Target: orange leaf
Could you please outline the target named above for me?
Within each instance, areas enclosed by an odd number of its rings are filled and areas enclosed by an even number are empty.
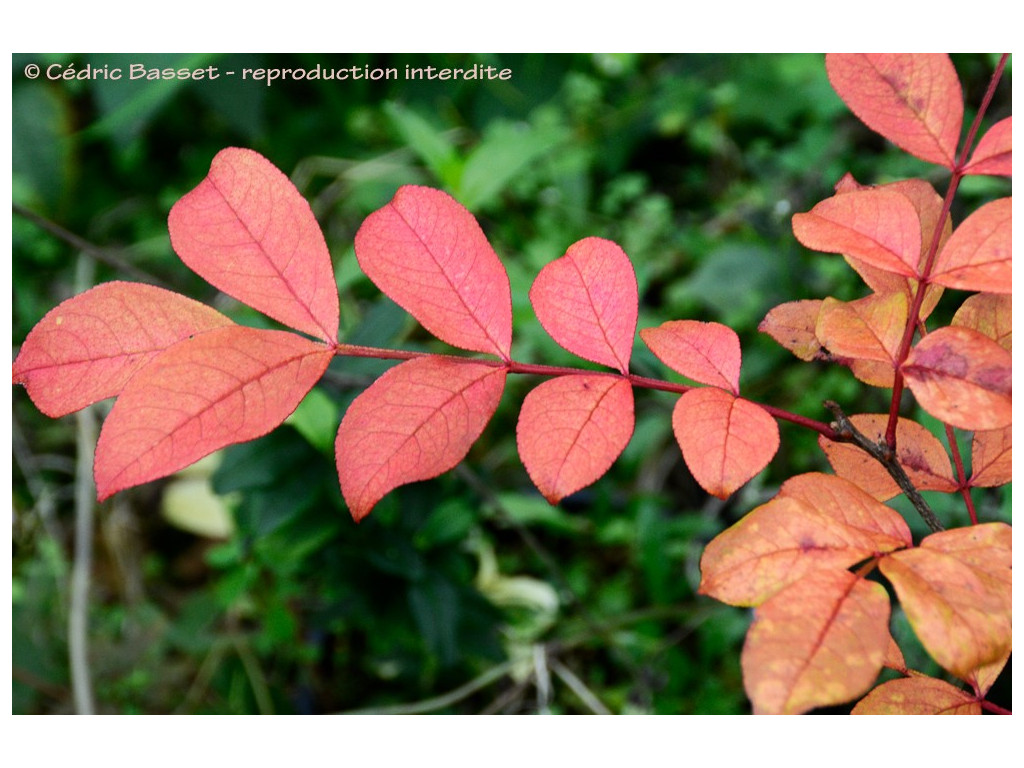
[[[254,329],[235,325],[216,328],[174,344],[155,357],[127,382],[103,426],[96,449],[95,472],[98,497],[101,501],[120,490],[172,474],[220,448],[262,436],[283,422],[320,378],[333,356],[333,349],[290,332]]]
[[[968,297],[954,315],[950,325],[969,328],[977,331],[992,339],[1008,351],[1012,351],[1012,297],[1007,294],[979,293]]]
[[[1012,223],[1012,198],[1002,198],[986,204],[975,211],[955,229],[952,235],[938,254],[930,277],[931,281],[948,287],[971,291],[1010,294],[1012,287],[1011,259]]]
[[[720,498],[726,498],[764,468],[775,454],[779,445],[779,434],[776,422],[761,406],[720,389],[710,387],[690,390],[681,396],[673,410],[673,429],[687,465],[697,482],[709,493]]]
[[[709,543],[702,557],[700,593],[732,605],[758,606],[776,593],[811,572],[829,569],[842,570],[876,554],[910,546],[912,542],[910,531],[899,514],[879,503],[851,483],[835,476],[812,473],[797,476],[788,481],[775,499],[758,507]]]
[[[917,277],[922,241],[920,217],[909,198],[900,192],[882,188],[870,188],[862,190],[838,194],[815,205],[809,212],[794,214],[792,221],[794,234],[803,245],[814,250],[843,254],[882,270],[909,277]]]
[[[970,694],[934,677],[916,676],[888,681],[875,688],[854,707],[851,714],[858,715],[981,715],[981,704]]]
[[[992,126],[982,137],[975,148],[972,158],[965,168],[965,174],[981,174],[1007,176],[1012,176],[1012,116],[1001,120]]]
[[[986,431],[976,431],[973,436],[972,445],[971,476],[968,484],[973,487],[993,487],[1003,485],[1012,481],[1012,425],[1002,429]]]
[[[800,714],[816,707],[838,704],[858,697],[870,688],[881,670],[889,637],[888,625],[890,610],[888,595],[880,584],[866,581],[847,571],[826,570],[813,572],[779,592],[757,609],[741,655],[744,684],[756,714]]]
[[[208,176],[171,208],[168,223],[172,246],[181,259],[193,270],[217,288],[290,327],[334,344],[338,338],[339,302],[330,255],[312,209],[287,177],[264,157],[248,149],[228,148],[215,155]]]
[[[898,418],[896,431],[897,459],[917,489],[947,492],[955,492],[958,486],[953,474],[949,455],[939,440],[923,426],[909,419]],[[873,458],[856,446],[848,443],[833,442],[822,436],[817,440],[836,474],[849,480],[880,501],[891,499],[902,492],[886,470]],[[888,414],[862,414],[849,417],[853,426],[874,442],[883,443],[888,423]]]
[[[816,333],[822,345],[835,355],[842,357],[878,361],[895,366],[895,359],[907,318],[907,296],[902,293],[874,294],[851,302],[842,302],[829,297],[824,300],[818,317]]]
[[[996,682],[1006,665],[1013,650],[1009,648],[1001,657],[990,663],[983,665],[969,675],[966,681],[984,696]]]
[[[530,299],[539,320],[545,329],[560,346],[581,357],[617,369],[624,374],[628,373],[638,314],[638,288],[633,266],[625,252],[614,242],[590,236],[571,245],[564,255],[544,267],[538,275],[530,291]]]
[[[739,376],[741,365],[741,351],[739,338],[735,331],[719,323],[688,320],[667,322],[656,328],[641,329],[640,335],[649,348],[661,361],[674,370],[695,381],[729,390],[734,394],[739,393]]]
[[[925,336],[911,351],[902,369],[908,385],[924,409],[937,418],[953,426],[969,430],[986,430],[1002,428],[1012,422],[1011,354],[994,341],[976,331],[962,327],[943,327]]]
[[[781,304],[771,309],[758,326],[758,330],[769,335],[781,345],[802,360],[809,361],[820,358],[823,353],[822,346],[817,337],[815,330],[822,300],[802,300]]]
[[[932,534],[925,538],[919,547],[894,553],[883,558],[878,566],[893,585],[915,632],[929,653],[942,667],[965,680],[983,666],[1001,658],[1011,648],[1011,597],[1012,563],[1011,527],[1002,523],[989,523]]]
[[[355,252],[362,271],[386,294],[416,318],[428,331],[449,344],[467,350],[495,354],[508,361],[512,334],[511,297],[508,275],[474,216],[449,195],[439,190],[416,186],[402,186],[389,203],[366,218],[355,236]]]
[[[947,55],[918,53],[906,54],[871,53],[867,54],[829,54],[826,58],[826,68],[833,87],[842,99],[867,126],[918,158],[950,168],[954,167],[963,118],[963,96],[955,68]]]
[[[99,285],[62,303],[48,313],[28,334],[13,365],[13,382],[25,385],[29,395],[39,410],[52,418],[64,416],[97,401],[118,395],[132,375],[167,347],[192,335],[232,323],[229,319],[212,309],[179,294],[149,285],[116,281]]]
[[[882,185],[881,189],[898,192],[906,197],[914,207],[919,217],[922,235],[921,258],[925,257],[930,248],[933,235],[944,210],[943,200],[930,183],[920,179],[909,179]],[[918,289],[918,283],[915,279],[880,269],[846,255],[846,260],[874,292],[880,294],[901,293],[906,294],[909,306]],[[944,292],[942,286],[929,284],[925,288],[925,298],[922,304],[920,316],[924,320],[930,315]],[[946,214],[940,240],[940,248],[953,232],[950,217]]]
[[[409,360],[391,368],[355,399],[342,420],[336,439],[336,459],[342,493],[356,522],[366,516],[380,499],[399,485],[433,478],[455,467],[464,457],[482,432],[496,409],[504,388],[506,372],[504,368],[441,357],[431,356]]]
[[[590,484],[605,474],[627,445],[634,430],[634,405],[632,388],[628,380],[616,376],[598,375],[571,375],[551,379],[534,388],[524,400],[517,427],[517,441],[519,454],[532,480],[548,501],[552,504]]]

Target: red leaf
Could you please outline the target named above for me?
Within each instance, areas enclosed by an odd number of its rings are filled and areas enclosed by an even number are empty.
[[[632,388],[628,380],[616,376],[600,375],[571,375],[551,379],[534,388],[524,400],[517,427],[517,443],[520,456],[532,480],[548,501],[552,504],[592,483],[604,475],[628,444],[634,430],[634,405]]]
[[[53,418],[63,416],[100,400],[118,395],[131,376],[162,350],[181,340],[214,328],[232,324],[229,319],[212,309],[177,293],[141,283],[109,282],[95,287],[62,303],[48,313],[28,334],[13,365],[13,382],[25,385],[29,395],[40,411]]]
[[[886,271],[909,277],[917,277],[922,243],[921,222],[915,206],[907,196],[898,191],[884,188],[871,188],[836,195],[817,204],[809,212],[794,214],[792,221],[794,234],[803,245],[814,250],[833,253],[840,253]]]
[[[896,457],[914,486],[920,490],[932,490],[950,493],[957,489],[948,453],[938,439],[923,426],[909,419],[898,418],[896,432]],[[830,441],[819,435],[819,444],[836,474],[852,482],[881,502],[901,494],[900,488],[885,469],[873,458],[853,444]],[[858,414],[849,418],[853,426],[874,442],[883,444],[889,416],[885,414]]]
[[[511,295],[508,275],[473,215],[449,195],[439,190],[416,186],[402,186],[388,204],[370,215],[363,223],[355,236],[355,252],[362,270],[386,294],[416,318],[428,331],[451,345],[467,350],[495,354],[508,361],[512,334]]]
[[[726,498],[764,468],[775,454],[779,445],[778,427],[773,418],[759,405],[717,388],[710,387],[690,390],[681,396],[673,411],[673,429],[687,465],[697,482],[709,493],[720,498]]]
[[[453,468],[463,459],[494,413],[503,391],[506,373],[504,368],[441,357],[430,356],[406,361],[389,370],[355,399],[342,420],[335,443],[337,465],[342,493],[356,522],[367,515],[381,498],[400,485],[433,478]]]
[[[989,203],[975,211],[957,227],[938,255],[931,274],[931,281],[948,287],[971,291],[1010,294],[1012,286],[1011,262],[1012,218],[1012,198],[1002,198]]]
[[[1012,297],[1007,294],[982,293],[969,296],[954,315],[951,324],[975,330],[992,339],[1008,351],[1012,351]]]
[[[1011,423],[1012,415],[1011,354],[994,341],[978,332],[962,327],[945,327],[928,334],[911,351],[903,367],[906,381],[923,408],[931,414],[950,425],[969,430],[999,429]]]
[[[589,237],[574,243],[563,256],[545,266],[538,275],[530,291],[530,299],[539,320],[547,332],[565,349],[585,359],[615,368],[624,374],[628,373],[638,314],[638,289],[634,269],[626,253],[614,242],[595,237]]]
[[[739,394],[739,377],[741,366],[741,349],[738,335],[732,329],[718,323],[687,320],[667,322],[656,328],[642,329],[640,335],[652,352],[670,368],[697,382],[727,389],[734,394]]]
[[[880,584],[866,581],[847,571],[824,570],[811,573],[775,595],[757,609],[741,655],[745,689],[753,704],[755,714],[799,714],[816,707],[842,703],[858,697],[871,687],[882,667],[890,637],[888,629],[890,610],[888,595]]]
[[[991,126],[978,142],[971,159],[965,168],[965,173],[1007,176],[1012,176],[1012,116],[1004,119]]]
[[[104,424],[97,445],[95,467],[97,491],[100,501],[120,490],[170,474],[227,445],[253,439],[271,431],[287,418],[326,370],[334,350],[289,332],[230,326],[210,330],[169,347],[133,376],[124,388]]]
[[[919,216],[922,235],[921,258],[925,257],[930,248],[934,233],[944,210],[943,199],[928,182],[920,179],[909,179],[882,185],[882,189],[898,192],[906,197],[913,205]],[[883,270],[846,255],[846,260],[876,294],[902,293],[907,296],[909,306],[918,289],[918,283],[915,279]],[[925,289],[926,293],[919,317],[926,320],[945,291],[942,286],[928,284]],[[944,218],[939,244],[940,249],[952,232],[952,224],[948,213]]]
[[[981,705],[974,697],[962,690],[936,678],[916,676],[888,681],[875,688],[854,707],[851,714],[858,715],[981,715]]]
[[[947,670],[965,680],[981,668],[1001,659],[1011,649],[1012,530],[1005,523],[988,523],[931,534],[918,547],[884,556],[878,567],[893,585],[915,633],[933,658]]]
[[[1012,481],[1012,425],[1002,429],[987,431],[977,431],[973,434],[971,453],[971,476],[968,484],[973,487],[997,487]]]
[[[168,222],[172,246],[182,260],[193,270],[217,288],[290,327],[335,344],[338,337],[339,305],[331,260],[323,235],[310,207],[287,177],[264,157],[248,149],[228,148],[215,155],[208,176],[172,207]]]
[[[884,53],[852,54],[829,54],[826,58],[827,73],[834,89],[855,114],[870,128],[918,158],[950,168],[954,167],[963,118],[963,98],[958,76],[949,57],[944,54],[890,54]]]

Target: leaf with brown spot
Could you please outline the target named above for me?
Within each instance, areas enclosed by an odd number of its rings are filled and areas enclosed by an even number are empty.
[[[833,53],[826,56],[826,67],[831,84],[843,101],[867,126],[918,158],[950,168],[954,167],[963,118],[963,97],[958,75],[948,55],[923,53]]]
[[[945,327],[928,334],[911,351],[902,369],[908,385],[923,408],[937,418],[953,426],[969,430],[988,430],[1001,428],[1012,422],[1012,404],[1011,355],[994,341],[980,333],[964,327]]]

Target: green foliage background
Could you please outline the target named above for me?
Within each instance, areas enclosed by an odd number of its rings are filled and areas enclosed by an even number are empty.
[[[47,310],[91,284],[115,278],[156,282],[218,307],[239,322],[268,327],[272,322],[222,296],[189,271],[170,251],[165,218],[173,202],[204,178],[214,153],[228,145],[253,147],[290,175],[310,201],[328,239],[342,301],[342,339],[352,343],[420,349],[443,348],[360,274],[351,247],[356,229],[404,183],[445,188],[476,214],[511,276],[515,325],[513,355],[521,361],[586,366],[545,336],[526,295],[536,273],[578,239],[592,234],[620,242],[636,266],[641,294],[641,328],[680,318],[715,320],[735,328],[743,341],[745,395],[822,420],[822,399],[837,399],[849,413],[887,410],[886,393],[859,385],[846,370],[799,362],[755,329],[768,309],[785,300],[824,297],[854,298],[865,291],[840,258],[805,252],[793,239],[788,219],[826,196],[847,170],[864,184],[923,175],[944,192],[945,175],[894,150],[855,120],[829,88],[821,55],[520,55],[42,54],[14,56],[13,113],[13,331],[15,348]],[[383,361],[341,359],[285,426],[259,441],[230,448],[198,476],[217,496],[166,512],[177,479],[131,490],[100,507],[90,619],[91,669],[101,712],[304,713],[374,708],[385,711],[716,713],[746,713],[738,656],[749,615],[695,595],[703,544],[797,473],[825,467],[812,434],[782,424],[782,450],[766,471],[725,504],[706,496],[690,478],[670,430],[671,396],[639,393],[636,432],[624,455],[601,481],[552,508],[535,492],[515,452],[518,405],[535,380],[513,376],[495,418],[462,466],[442,478],[396,490],[358,527],[342,504],[333,463],[333,434],[348,403],[387,366]],[[28,713],[70,712],[67,613],[76,457],[74,417],[48,421],[19,389],[14,393],[13,709]],[[28,80],[19,74],[27,63],[123,67],[136,61],[151,67],[378,67],[491,65],[513,71],[509,81],[275,81]],[[984,90],[996,57],[955,56],[970,114]],[[1007,181],[970,177],[961,188],[964,205],[1010,193]],[[639,342],[632,369],[641,375],[671,377]],[[981,498],[982,516],[1008,519],[1009,492]],[[1006,73],[988,123],[1009,114],[1010,78]],[[197,535],[195,525],[215,525],[226,508],[232,526],[226,536]],[[922,652],[910,666],[931,669]]]

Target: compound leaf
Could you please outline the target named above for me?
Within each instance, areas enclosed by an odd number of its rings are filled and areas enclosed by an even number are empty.
[[[438,356],[429,356],[403,362],[383,374],[351,404],[341,422],[335,444],[337,466],[342,493],[356,522],[368,515],[376,503],[394,488],[409,483],[433,478],[455,467],[464,457],[482,432],[496,409],[504,388],[506,372],[504,368]]]
[[[288,326],[333,344],[337,340],[339,321],[339,301],[330,257],[322,232],[309,205],[287,177],[264,157],[249,149],[225,148],[214,157],[208,176],[171,208],[168,223],[172,247],[187,265],[215,287]]]
[[[227,445],[250,440],[270,432],[287,418],[324,373],[333,355],[333,349],[290,332],[232,326],[216,328],[179,342],[157,355],[127,382],[103,426],[96,449],[95,476],[100,501],[120,490],[168,475]]]
[[[622,374],[627,374],[635,334],[638,314],[638,288],[633,266],[625,252],[615,242],[590,236],[571,245],[563,256],[548,264],[540,271],[530,290],[530,299],[540,323],[559,345],[582,358],[618,369]]]
[[[924,337],[911,351],[902,369],[908,385],[924,409],[946,423],[966,430],[988,430],[1002,428],[1012,422],[1011,354],[992,339],[970,328],[950,326],[938,329]]]
[[[915,632],[931,656],[944,668],[964,680],[984,666],[1000,659],[1011,648],[1011,613],[1012,554],[1011,527],[1003,523],[989,523],[932,534],[925,538],[919,547],[885,556],[879,563],[880,569],[893,585]]]
[[[779,435],[777,423],[761,406],[718,388],[708,387],[689,390],[679,398],[673,412],[673,429],[688,468],[702,488],[716,497],[726,498],[764,468],[776,453],[779,445]]]
[[[416,318],[428,331],[449,344],[463,349],[498,355],[509,360],[512,331],[511,295],[508,275],[474,216],[451,196],[437,189],[408,185],[400,188],[389,203],[366,218],[355,236],[355,252],[361,268],[377,287]]]
[[[846,570],[823,570],[810,573],[776,594],[756,609],[753,623],[748,632],[741,657],[745,689],[752,702],[755,714],[799,714],[816,707],[842,703],[858,697],[870,688],[882,667],[890,637],[888,627],[890,604],[885,589],[879,584],[866,581]]]
[[[656,328],[642,329],[640,335],[649,348],[661,361],[674,370],[695,381],[728,390],[735,394],[739,394],[739,377],[741,366],[741,350],[739,337],[732,329],[719,323],[688,320],[669,321]]]
[[[948,55],[920,53],[900,54],[885,53],[849,54],[827,54],[826,67],[831,84],[843,101],[867,126],[918,158],[950,168],[954,167],[963,118],[963,97],[958,75]]]
[[[810,473],[793,477],[785,483],[776,498],[756,508],[709,543],[702,557],[700,592],[732,605],[757,606],[779,591],[812,571],[824,569],[844,569],[879,552],[887,552],[913,545],[911,535],[902,517],[867,494],[852,483],[832,475]]]
[[[27,336],[13,365],[13,381],[24,385],[36,406],[46,415],[56,419],[100,400],[118,395],[131,376],[163,350],[177,342],[216,327],[231,325],[231,321],[217,311],[177,293],[145,284],[114,281],[99,285],[63,302],[44,316]]]
[[[590,484],[605,474],[627,445],[634,430],[634,405],[632,388],[628,380],[616,376],[600,375],[568,375],[543,382],[530,392],[524,400],[517,427],[517,443],[520,456],[532,480],[548,501],[552,504]]]

